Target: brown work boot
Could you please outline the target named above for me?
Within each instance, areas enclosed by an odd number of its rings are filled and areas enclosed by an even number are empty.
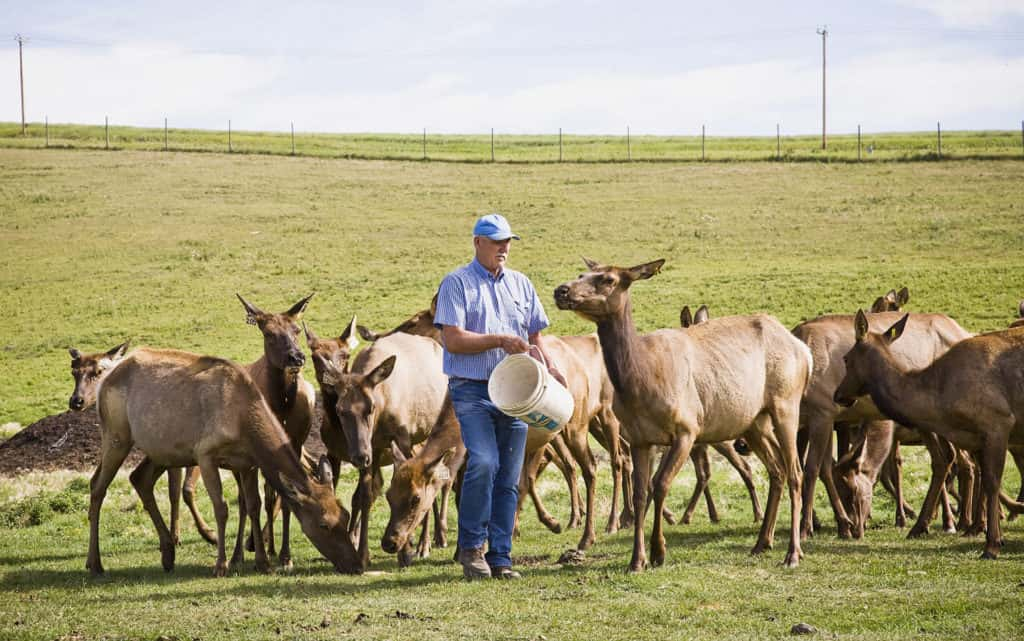
[[[474,580],[488,578],[492,576],[490,568],[484,557],[484,550],[482,546],[481,547],[468,549],[459,549],[458,554],[458,560],[463,566],[464,577],[469,580]]]
[[[491,567],[491,577],[497,579],[514,580],[521,579],[522,575],[508,566]]]

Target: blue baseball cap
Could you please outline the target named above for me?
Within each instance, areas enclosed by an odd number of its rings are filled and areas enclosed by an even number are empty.
[[[473,232],[473,236],[483,236],[496,241],[500,241],[512,238],[520,241],[520,236],[513,233],[507,220],[502,215],[495,213],[482,216],[478,219],[474,227]]]

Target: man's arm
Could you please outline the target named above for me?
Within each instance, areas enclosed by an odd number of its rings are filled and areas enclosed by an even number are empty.
[[[500,348],[510,354],[522,353],[528,351],[530,345],[518,336],[506,334],[483,334],[471,331],[452,325],[443,325],[442,331],[445,349],[452,353],[465,354],[472,354],[487,351],[491,349]]]
[[[562,374],[558,369],[554,361],[548,352],[544,349],[543,340],[539,331],[529,335],[529,343],[535,346],[542,354],[548,366],[549,373],[561,384],[565,387],[568,387],[566,380]]]

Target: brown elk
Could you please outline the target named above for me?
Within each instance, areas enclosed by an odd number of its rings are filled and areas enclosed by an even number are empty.
[[[95,405],[97,392],[104,378],[125,355],[129,344],[125,342],[105,352],[85,354],[74,348],[68,349],[72,359],[71,370],[75,385],[73,393],[69,400],[69,408],[74,411],[83,411]],[[183,487],[181,468],[171,468],[167,469],[170,512],[171,537],[176,546],[180,541],[180,528],[179,519],[180,503],[182,498],[189,509],[197,530],[203,539],[212,544],[217,543],[215,534],[204,521],[195,504],[195,486],[199,468],[189,467],[185,469],[185,482]]]
[[[631,448],[633,467],[634,542],[630,570],[641,571],[647,563],[643,528],[654,446],[668,445],[653,482],[654,520],[651,541],[651,563],[660,566],[665,558],[662,512],[669,488],[694,443],[712,443],[744,437],[764,462],[771,479],[765,515],[753,554],[771,548],[783,484],[788,483],[792,508],[790,544],[784,562],[788,567],[798,566],[801,555],[799,528],[801,474],[796,445],[800,401],[810,376],[811,352],[772,317],[765,315],[720,318],[684,330],[676,327],[639,336],[633,322],[629,288],[633,282],[654,276],[665,262],[659,260],[626,269],[604,265],[585,259],[589,271],[555,289],[556,306],[596,323],[608,374],[615,388],[615,412],[623,421],[623,432]]]
[[[296,454],[300,454],[302,446],[310,432],[315,404],[315,390],[303,377],[301,372],[305,357],[298,340],[300,332],[299,321],[313,294],[305,297],[282,313],[269,313],[263,311],[236,294],[246,311],[246,323],[257,326],[263,337],[264,353],[258,360],[246,366],[247,371],[266,399],[268,404],[283,427]],[[275,552],[273,525],[278,504],[274,483],[266,479],[264,494],[268,525],[264,534],[268,552],[272,557]],[[290,512],[286,502],[282,507],[282,539],[278,561],[282,568],[289,569],[292,565],[290,549]],[[236,556],[241,556],[241,545],[236,547]],[[241,541],[243,528],[239,529],[239,541]]]
[[[89,517],[90,537],[87,567],[94,574],[103,573],[98,542],[100,510],[109,484],[134,445],[146,455],[130,478],[158,532],[164,569],[171,570],[174,563],[174,545],[153,497],[153,487],[160,474],[172,467],[198,465],[216,514],[218,549],[215,576],[225,576],[229,568],[224,542],[228,509],[222,495],[219,467],[226,467],[241,476],[255,543],[257,570],[270,569],[259,526],[260,510],[256,471],[257,466],[297,517],[304,533],[339,572],[358,573],[363,569],[347,534],[348,514],[337,502],[330,487],[315,480],[304,470],[287,434],[246,369],[227,360],[179,351],[136,349],[109,373],[100,390],[97,405],[101,421],[102,448],[100,462],[91,480]]]
[[[907,287],[903,287],[897,293],[893,288],[882,296],[876,298],[870,309],[871,313],[890,312],[899,312],[909,301],[909,291]]]
[[[793,330],[794,335],[809,346],[814,358],[814,366],[808,391],[801,405],[800,421],[808,442],[804,468],[802,538],[813,533],[812,510],[815,487],[819,472],[825,481],[841,537],[848,537],[860,530],[850,518],[832,481],[831,440],[835,423],[855,423],[888,419],[867,403],[860,403],[851,408],[839,407],[832,397],[846,371],[842,357],[854,344],[853,315],[825,315],[799,324]],[[938,314],[912,314],[907,337],[894,349],[894,355],[909,367],[923,367],[970,334],[949,317]],[[921,436],[932,458],[932,478],[925,509],[921,511],[909,535],[917,536],[926,532],[952,461],[952,449],[938,441],[934,435],[926,434]],[[870,322],[879,329],[889,326],[901,317],[897,313],[886,312],[869,315]],[[871,485],[862,480],[853,489],[861,495],[856,501],[862,506]],[[892,429],[867,425],[864,433],[874,436],[892,433]],[[879,445],[888,454],[891,439]]]
[[[710,474],[711,470],[708,446],[696,442],[691,449],[690,458],[694,466],[696,481],[695,488],[682,517],[682,523],[689,524],[702,494],[704,496],[711,522],[716,523],[720,520],[709,487]],[[731,442],[712,443],[711,446],[729,462],[739,475],[747,490],[752,504],[755,522],[760,521],[763,516],[753,481],[752,470],[746,460],[741,457]],[[684,328],[705,322],[710,319],[709,311],[706,305],[701,305],[695,313],[691,313],[689,306],[684,306],[680,313],[680,325]]]
[[[987,516],[987,539],[982,558],[995,559],[1002,542],[1000,527],[1000,505],[1001,481],[1009,443],[1024,445],[1024,329],[1018,328],[965,338],[922,369],[912,369],[893,354],[908,325],[909,314],[904,316],[882,332],[871,331],[868,318],[859,310],[854,321],[856,343],[845,356],[846,374],[834,394],[836,402],[848,406],[866,393],[883,413],[902,424],[937,434],[973,454],[979,465]]]

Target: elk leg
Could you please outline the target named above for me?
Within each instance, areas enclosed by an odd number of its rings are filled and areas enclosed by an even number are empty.
[[[833,431],[832,417],[820,411],[810,413],[807,420],[807,451],[803,472],[802,495],[802,519],[800,531],[801,538],[805,539],[814,534],[813,521],[814,494],[818,476],[826,459],[831,465],[831,438]],[[848,535],[852,524],[838,498],[832,502],[838,529],[841,537],[844,532]]]
[[[262,530],[260,522],[261,504],[259,493],[259,475],[258,468],[251,468],[234,476],[238,482],[240,499],[244,499],[246,513],[250,520],[250,528],[253,534],[255,558],[255,569],[261,573],[269,573],[271,569],[269,559],[262,536]]]
[[[700,444],[694,444],[690,453],[690,460],[693,464],[696,480],[693,492],[684,511],[681,521],[684,524],[689,524],[696,507],[702,495],[708,489],[708,480],[710,476],[710,464],[707,446]],[[712,523],[718,523],[717,513],[712,502],[709,492],[708,505],[709,516]]]
[[[654,508],[653,524],[651,542],[651,564],[655,567],[663,566],[666,556],[666,544],[662,529],[663,509],[672,482],[689,456],[693,442],[693,435],[688,432],[683,432],[672,443],[663,455],[653,482]]]
[[[172,543],[176,546],[180,544],[180,526],[179,521],[182,484],[182,472],[181,468],[173,467],[175,468],[167,468],[168,490],[170,509],[170,527]]]
[[[416,556],[420,558],[428,558],[430,554],[430,534],[429,525],[431,513],[431,509],[424,512],[420,537],[416,552]]]
[[[924,444],[930,454],[932,475],[925,499],[915,524],[908,533],[908,538],[917,538],[927,533],[929,524],[935,514],[940,495],[944,495],[945,479],[952,465],[953,455],[952,447],[949,442],[931,433],[922,431],[920,434]]]
[[[275,546],[274,525],[278,505],[277,504],[278,498],[276,492],[267,480],[264,478],[264,507],[267,517],[267,521],[263,530],[264,544],[266,545],[268,555],[272,557],[277,555]]]
[[[630,572],[639,572],[645,569],[647,562],[644,537],[644,524],[647,506],[647,490],[650,479],[651,462],[653,446],[642,446],[638,444],[631,446],[633,493],[634,532],[633,551],[630,566]]]
[[[282,504],[281,510],[282,514],[282,538],[278,560],[280,567],[288,572],[293,569],[293,564],[290,549],[290,522],[291,512],[287,505]]]
[[[772,548],[775,528],[784,478],[782,463],[780,459],[778,444],[774,443],[775,439],[768,426],[769,417],[762,414],[755,419],[754,426],[744,434],[744,438],[752,448],[764,465],[769,475],[769,492],[765,509],[765,514],[757,540],[751,551],[753,555],[760,554]]]
[[[784,476],[788,486],[791,509],[790,545],[782,565],[791,568],[797,567],[802,556],[801,541],[799,534],[801,487],[802,480],[799,457],[796,447],[796,436],[799,420],[799,399],[788,405],[783,402],[778,402],[771,417],[774,429],[775,442],[773,444],[781,455]]]
[[[536,476],[540,476],[548,461],[553,462],[559,469],[566,481],[569,490],[571,510],[566,529],[573,529],[580,526],[582,519],[581,500],[573,456],[567,447],[563,431],[557,435],[549,444],[551,449],[549,455],[545,457],[537,471]]]
[[[987,501],[987,521],[986,544],[981,559],[996,559],[1002,545],[999,498],[1006,456],[1006,445],[997,442],[999,431],[993,430],[980,452],[980,458],[982,485],[982,493]]]
[[[250,517],[247,496],[247,487],[240,472],[232,471],[238,490],[237,498],[239,513],[238,525],[234,550],[228,565],[236,567],[240,564],[244,563],[246,519]],[[250,535],[249,542],[254,553],[258,544],[263,547],[262,530],[259,537],[252,536],[255,531],[250,528]],[[258,471],[256,477],[256,499],[259,500],[258,485]]]
[[[597,471],[597,465],[588,442],[588,431],[581,425],[573,427],[572,432],[568,435],[564,429],[562,433],[568,451],[580,466],[586,492],[586,507],[583,522],[583,532],[576,549],[585,550],[592,546],[596,537],[595,530]]]
[[[184,502],[190,511],[196,528],[201,537],[210,544],[216,545],[216,537],[215,533],[205,522],[198,510],[195,500],[195,494],[196,484],[200,476],[200,469],[196,466],[190,466],[185,468],[184,481],[182,492]]]
[[[978,477],[978,470],[977,466],[968,453],[962,450],[957,450],[957,465],[957,478],[960,489],[961,500],[958,506],[959,518],[953,530],[964,532],[972,526],[975,502],[980,502],[975,490]]]
[[[845,518],[837,517],[837,536],[841,539],[848,539],[852,537],[852,521],[842,501],[837,489],[833,473],[835,462],[831,456],[833,436],[830,432],[826,450],[827,454],[822,460],[820,472],[821,479],[834,514],[842,514]]]
[[[213,460],[207,457],[203,457],[199,461],[202,478],[213,506],[217,527],[217,559],[214,569],[214,577],[223,577],[227,575],[229,567],[225,551],[225,536],[228,513],[228,508],[223,496],[222,486],[217,465]]]
[[[1024,503],[1024,447],[1018,446],[1011,446],[1009,449],[1011,455],[1017,468],[1021,483],[1021,486],[1016,499],[1016,503]],[[1014,520],[1020,512],[1011,510],[1007,520],[1010,521]]]
[[[359,528],[358,554],[363,568],[369,567],[368,529],[369,521],[369,516],[373,500],[373,489],[374,475],[375,471],[372,467],[361,472],[360,484],[363,485],[363,495],[362,516]]]
[[[446,548],[448,543],[447,540],[447,533],[448,525],[447,521],[449,498],[452,487],[452,480],[448,480],[442,487],[440,491],[440,496],[436,499],[434,507],[435,512],[434,531],[434,546],[440,548]]]
[[[622,454],[619,444],[620,425],[611,411],[605,409],[590,423],[591,433],[597,437],[600,444],[609,454],[613,485],[610,510],[607,524],[605,530],[607,534],[617,532],[621,525],[619,515],[619,494],[622,490],[623,476],[623,465]]]
[[[714,449],[720,453],[732,466],[737,472],[741,478],[747,490],[751,501],[755,524],[763,518],[763,513],[760,505],[752,475],[752,469],[748,461],[736,451],[735,447],[730,443],[725,443],[713,444]]]
[[[632,505],[634,491],[632,484],[633,475],[632,458],[630,446],[620,439],[620,443],[622,478],[622,492],[623,504],[622,511],[619,517],[619,522],[620,528],[629,528],[633,526],[635,520]]]
[[[89,544],[86,568],[93,575],[103,574],[104,570],[101,562],[99,544],[99,521],[102,504],[105,498],[107,490],[116,473],[131,450],[132,443],[128,441],[109,438],[104,432],[101,448],[101,459],[90,481],[89,534]]]
[[[165,571],[169,572],[173,570],[175,557],[175,545],[172,534],[165,522],[158,508],[153,491],[156,482],[166,469],[156,465],[149,457],[145,457],[132,472],[129,478],[150,517],[157,532],[161,554],[161,562]]]

